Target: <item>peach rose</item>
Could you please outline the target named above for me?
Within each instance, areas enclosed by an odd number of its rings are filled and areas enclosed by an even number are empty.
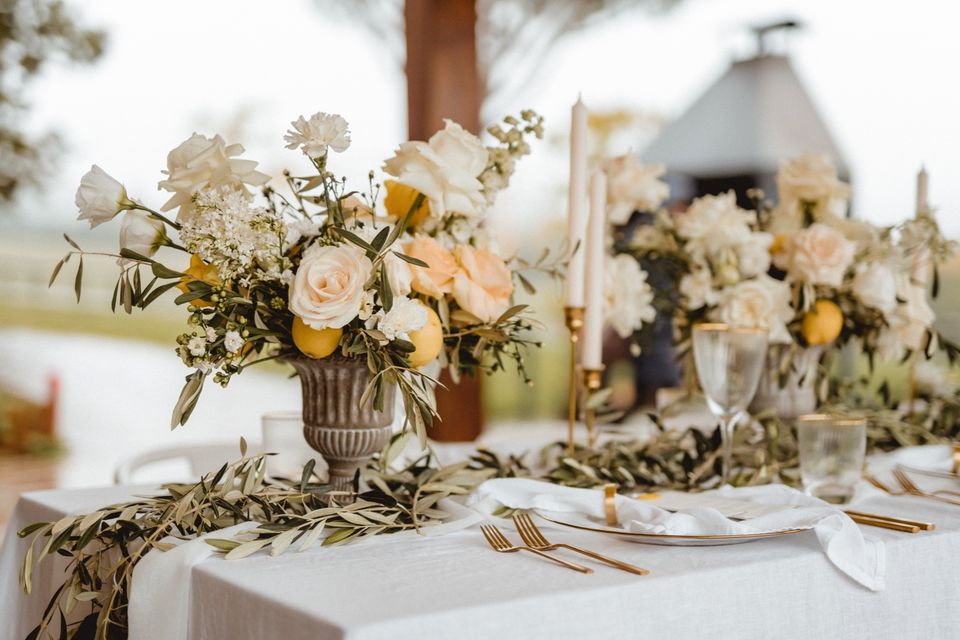
[[[499,256],[485,248],[476,249],[468,245],[460,245],[454,250],[454,254],[461,269],[454,278],[453,294],[456,301],[461,307],[483,321],[490,322],[495,320],[508,309],[513,288],[512,274],[504,262]]]
[[[427,263],[428,268],[413,266],[411,270],[413,274],[411,286],[414,291],[435,298],[439,298],[446,294],[452,293],[454,284],[454,278],[459,268],[452,254],[435,240],[427,236],[419,235],[404,246],[404,251],[407,255]]]

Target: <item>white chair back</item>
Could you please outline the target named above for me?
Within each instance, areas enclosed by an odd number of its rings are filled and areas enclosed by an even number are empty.
[[[133,484],[137,481],[135,477],[138,473],[149,467],[178,461],[185,462],[189,470],[190,479],[197,480],[204,474],[215,471],[225,463],[236,459],[240,456],[237,442],[229,443],[204,443],[149,450],[131,457],[118,464],[114,472],[114,480],[116,484]],[[169,481],[183,480],[183,478],[170,478]],[[257,450],[251,446],[251,451]]]

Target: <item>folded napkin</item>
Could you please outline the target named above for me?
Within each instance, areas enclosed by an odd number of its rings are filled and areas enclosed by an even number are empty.
[[[919,446],[903,447],[888,453],[871,455],[869,461],[869,468],[871,472],[876,473],[889,471],[898,465],[940,472],[950,472],[953,465],[953,450],[951,445],[923,445]]]
[[[621,524],[629,531],[679,535],[722,535],[770,532],[800,528],[813,528],[828,559],[841,571],[868,589],[876,591],[884,590],[885,552],[882,540],[864,536],[857,525],[840,509],[781,484],[741,488],[727,487],[700,495],[707,497],[712,495],[764,504],[776,504],[791,508],[748,520],[737,521],[727,518],[714,508],[700,507],[685,509],[675,513],[659,508],[654,501],[641,501],[618,495],[616,499],[617,512]],[[603,493],[597,490],[572,488],[526,479],[500,478],[484,482],[472,495],[468,504],[488,515],[501,505],[517,509],[531,509],[559,514],[575,514],[604,522]]]

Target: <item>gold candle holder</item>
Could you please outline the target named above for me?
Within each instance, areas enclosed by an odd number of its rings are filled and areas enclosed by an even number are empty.
[[[603,369],[583,368],[583,381],[585,390],[588,395],[592,392],[600,390],[602,386],[602,377]],[[588,446],[593,449],[595,445],[595,424],[596,414],[595,409],[588,407],[585,412],[585,420],[587,432]]]
[[[568,393],[568,428],[567,455],[572,456],[574,452],[574,434],[577,417],[577,407],[579,391],[577,363],[577,345],[579,338],[579,331],[583,328],[585,307],[565,306],[564,311],[565,324],[569,332],[570,352],[569,382]]]

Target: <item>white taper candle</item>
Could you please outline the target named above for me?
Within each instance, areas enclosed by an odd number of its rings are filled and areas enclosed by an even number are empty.
[[[590,186],[590,212],[587,231],[585,259],[586,259],[586,296],[583,347],[581,364],[586,369],[602,369],[602,350],[605,300],[605,271],[606,249],[605,245],[606,219],[606,200],[607,182],[606,177],[601,171],[592,175]]]
[[[568,265],[565,295],[565,305],[571,307],[584,307],[584,260],[585,248],[584,239],[587,222],[587,195],[586,191],[587,153],[587,110],[579,96],[577,102],[573,105],[571,115],[570,152],[570,172],[568,188],[568,236],[570,249],[578,247],[571,257]]]

